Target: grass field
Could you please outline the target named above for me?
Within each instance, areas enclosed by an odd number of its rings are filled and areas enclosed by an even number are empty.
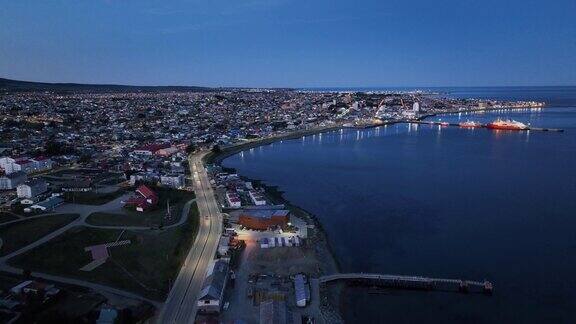
[[[127,231],[122,235],[121,240],[129,239],[133,242],[129,245],[116,247],[109,249],[111,258],[104,264],[91,272],[83,272],[78,269],[91,261],[90,254],[84,251],[84,247],[92,245],[115,241],[119,236],[122,230],[109,230],[83,227],[71,229],[62,235],[41,246],[13,259],[9,262],[24,269],[77,278],[135,292],[156,300],[163,300],[166,296],[172,281],[176,276],[183,260],[196,235],[198,227],[198,211],[195,203],[193,204],[188,221],[181,226],[166,230],[138,232]]]
[[[0,251],[0,255],[4,256],[27,245],[32,243],[42,237],[75,220],[79,216],[76,214],[59,214],[35,219],[23,220],[25,221],[9,224],[4,226],[0,225],[0,237],[4,241]]]
[[[120,213],[93,213],[87,218],[87,222],[94,225],[117,226],[145,226],[156,227],[160,225],[169,225],[178,222],[181,216],[183,206],[189,200],[195,197],[194,193],[186,191],[168,189],[164,188],[154,188],[153,190],[158,194],[159,200],[158,205],[153,209],[143,212],[139,212],[129,209],[125,209]],[[166,209],[168,200],[170,202],[171,216],[170,220],[166,218]]]
[[[9,214],[8,213],[0,212],[0,224],[3,223],[14,220],[18,219],[17,217]]]
[[[123,189],[116,190],[118,191],[107,193],[98,193],[93,191],[89,192],[68,192],[64,194],[64,198],[67,202],[72,203],[78,204],[93,205],[102,205],[112,200],[117,198],[127,192]]]

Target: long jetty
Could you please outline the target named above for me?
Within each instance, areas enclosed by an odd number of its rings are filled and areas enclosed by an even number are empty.
[[[328,275],[319,278],[319,282],[323,284],[336,281],[344,281],[366,285],[398,289],[423,290],[454,291],[464,293],[482,293],[488,295],[493,294],[493,286],[491,282],[487,281],[476,281],[456,279],[450,279],[432,278],[417,276],[412,276],[366,273],[341,273],[339,274]]]
[[[433,125],[444,126],[453,126],[462,127],[457,123],[453,123],[434,121],[412,120],[405,120],[404,123],[419,124]],[[537,131],[561,132],[565,131],[563,129],[551,128],[549,128],[527,127],[527,128],[515,130],[516,131],[526,131],[530,130]],[[486,125],[480,125],[476,128],[486,128]]]

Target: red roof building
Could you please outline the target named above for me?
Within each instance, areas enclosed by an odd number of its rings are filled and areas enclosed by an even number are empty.
[[[250,229],[261,230],[266,230],[270,228],[277,227],[283,227],[287,225],[289,221],[289,210],[245,210],[239,217],[239,224],[245,227]]]
[[[166,149],[172,146],[168,143],[158,143],[156,144],[151,144],[143,146],[138,148],[133,151],[135,154],[146,155],[152,155],[156,153],[158,151],[162,149]]]
[[[141,185],[135,190],[136,196],[130,198],[129,200],[125,202],[125,207],[131,206],[136,208],[136,210],[142,212],[151,208],[157,205],[158,201],[158,197],[156,193],[145,185]]]

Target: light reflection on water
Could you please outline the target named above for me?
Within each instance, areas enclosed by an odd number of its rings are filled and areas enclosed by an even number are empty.
[[[462,313],[481,322],[566,322],[572,318],[576,303],[575,281],[576,263],[574,257],[576,197],[576,109],[479,113],[442,116],[442,121],[477,120],[484,123],[499,117],[508,117],[542,127],[566,128],[564,133],[501,131],[427,125],[397,124],[362,130],[346,129],[300,139],[284,141],[257,151],[230,157],[223,162],[225,166],[237,168],[239,173],[280,187],[290,201],[316,214],[327,233],[335,254],[345,271],[374,272],[461,278],[477,280],[489,279],[495,283],[496,294],[490,298],[434,293],[412,293],[398,292],[388,295],[367,295],[361,292],[351,293],[345,297],[358,322],[377,322],[383,312],[391,322],[402,322],[409,313],[411,320],[420,321],[440,317],[447,322],[458,322]]]

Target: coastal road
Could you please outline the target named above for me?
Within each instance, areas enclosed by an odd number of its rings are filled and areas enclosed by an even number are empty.
[[[197,309],[197,301],[209,266],[215,256],[222,230],[222,217],[205,169],[202,160],[205,153],[193,155],[189,159],[189,163],[200,216],[200,223],[198,233],[194,243],[187,256],[167,299],[159,319],[159,323],[194,323]]]

